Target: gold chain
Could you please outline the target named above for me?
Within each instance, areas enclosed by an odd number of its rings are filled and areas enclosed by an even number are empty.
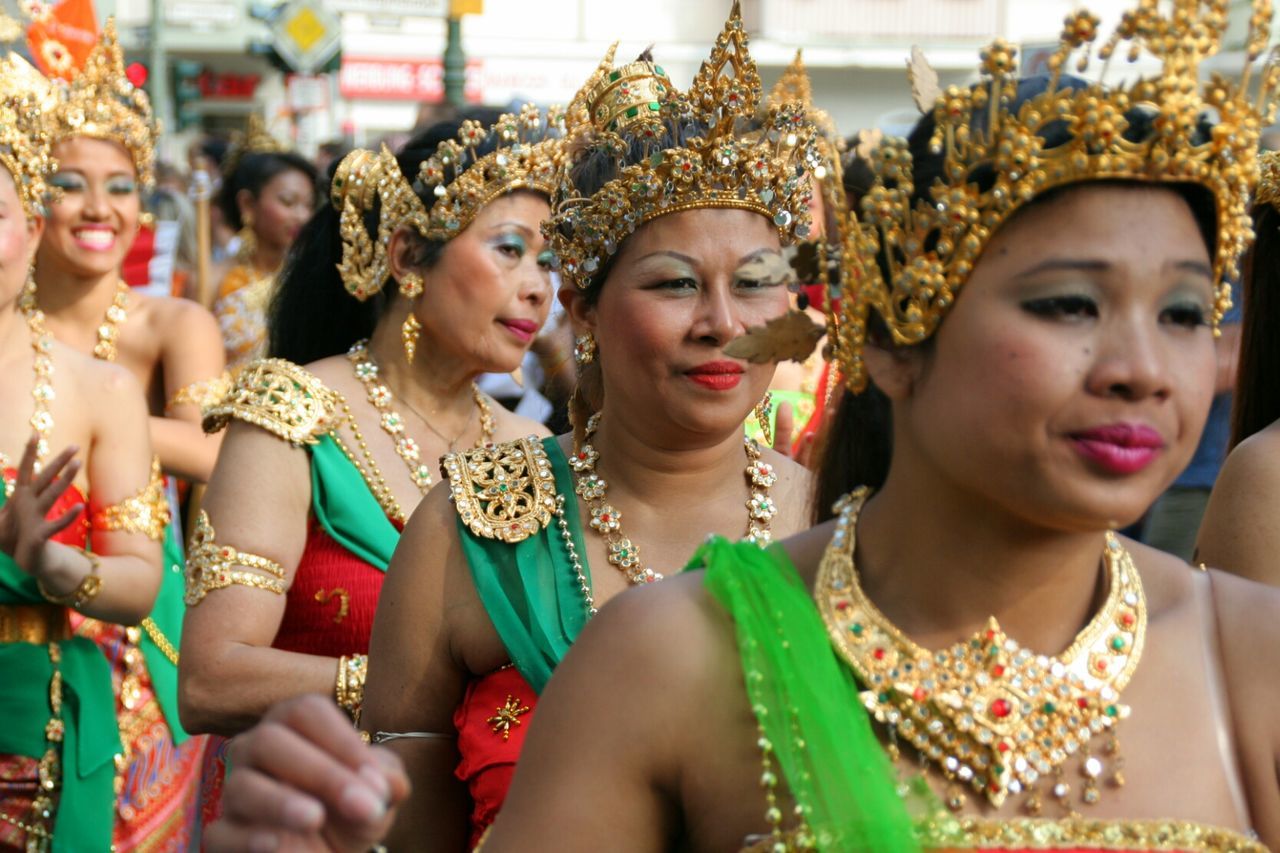
[[[589,526],[606,541],[608,561],[622,572],[631,584],[644,584],[662,580],[665,575],[643,565],[638,545],[622,535],[621,528],[621,512],[606,502],[608,483],[595,472],[601,454],[589,442],[599,426],[600,415],[597,411],[588,422],[582,444],[568,460],[574,472],[575,491],[585,501],[590,512]],[[750,493],[746,506],[748,510],[747,540],[764,546],[771,540],[770,521],[778,512],[769,492],[778,479],[771,465],[762,461],[758,444],[745,436],[744,443],[748,462],[744,473]]]
[[[123,280],[118,280],[112,303],[106,310],[102,323],[97,327],[97,341],[93,349],[93,356],[98,359],[113,362],[117,356],[117,341],[119,333],[119,326],[127,322],[127,300],[130,288]]]
[[[357,378],[365,387],[368,400],[380,414],[380,426],[393,441],[397,454],[402,458],[414,483],[422,494],[426,493],[434,483],[431,467],[423,461],[419,444],[407,434],[404,416],[392,408],[393,396],[388,386],[378,381],[379,367],[369,354],[367,339],[356,343],[347,354]],[[491,410],[479,389],[473,384],[472,388],[473,396],[479,416],[481,435],[477,447],[492,442],[495,427]],[[431,431],[448,442],[426,419],[419,416]],[[452,452],[456,437],[449,447]]]
[[[35,470],[39,471],[50,451],[49,439],[55,424],[49,405],[55,396],[52,380],[54,369],[51,353],[53,340],[44,324],[45,316],[36,303],[34,283],[29,281],[20,300],[20,306],[26,318],[31,337],[31,344],[34,355],[33,368],[35,379],[32,390],[33,413],[29,422],[37,437],[36,463]]]
[[[146,617],[141,621],[140,626],[154,644],[161,652],[176,668],[179,664],[179,651],[164,634],[151,617]]]
[[[366,442],[348,403],[343,398],[340,405],[363,457],[363,463],[354,455],[342,439],[338,428],[333,429],[330,434],[348,459],[356,469],[388,517],[402,524],[408,519],[387,483]]]

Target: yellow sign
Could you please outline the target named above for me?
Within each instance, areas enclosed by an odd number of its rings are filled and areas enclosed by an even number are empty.
[[[294,41],[303,53],[309,50],[326,35],[326,28],[315,13],[309,7],[303,7],[284,24],[284,30]]]
[[[450,0],[450,17],[455,18],[465,15],[478,15],[483,14],[483,0]]]

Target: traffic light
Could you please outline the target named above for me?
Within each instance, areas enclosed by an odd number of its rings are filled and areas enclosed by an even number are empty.
[[[175,115],[177,130],[183,130],[200,124],[201,115],[194,105],[201,99],[201,91],[198,78],[202,70],[202,63],[186,60],[178,60],[173,63],[174,77],[175,81],[173,89],[176,110]]]

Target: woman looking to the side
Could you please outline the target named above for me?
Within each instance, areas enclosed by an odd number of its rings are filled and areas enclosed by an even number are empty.
[[[540,233],[560,144],[531,106],[517,116],[505,115],[490,129],[471,121],[440,124],[409,142],[399,155],[357,149],[342,160],[332,180],[330,199],[301,233],[272,303],[270,357],[247,364],[227,399],[209,409],[208,427],[227,428],[227,439],[195,530],[188,562],[186,637],[180,684],[183,719],[193,730],[231,736],[254,724],[270,704],[302,692],[327,692],[352,715],[359,707],[375,605],[403,524],[436,480],[436,462],[442,454],[542,431],[539,424],[511,414],[478,391],[473,382],[483,372],[509,372],[517,367],[546,317],[550,299],[549,261]],[[206,813],[216,813],[219,768],[206,769]]]

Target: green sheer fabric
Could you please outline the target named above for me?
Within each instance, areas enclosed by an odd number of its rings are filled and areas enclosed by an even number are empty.
[[[575,571],[569,559],[557,519],[538,534],[514,545],[477,537],[459,519],[458,528],[463,550],[482,601],[515,666],[538,694],[585,625],[588,616]],[[542,440],[554,474],[557,493],[566,497],[563,513],[579,556],[586,552],[568,463],[554,437]],[[589,583],[590,574],[584,558],[580,558]]]
[[[174,648],[180,648],[183,619],[185,611],[184,594],[184,570],[185,560],[179,536],[178,517],[176,512],[166,530],[162,554],[163,571],[161,585],[150,617],[162,634]],[[139,646],[142,652],[155,695],[169,729],[175,746],[183,743],[190,737],[181,724],[178,711],[177,682],[177,667],[155,643],[148,632],[143,631]]]
[[[320,437],[318,444],[309,447],[312,488],[312,511],[329,535],[351,553],[382,571],[387,569],[401,533],[391,522],[354,465],[329,434]]]
[[[54,852],[110,849],[114,817],[114,755],[123,751],[115,715],[115,701],[109,664],[97,646],[87,638],[77,637],[60,642],[64,725],[61,792],[54,828]],[[39,759],[46,750],[45,727],[50,717],[49,692],[53,671],[48,646],[25,643],[0,643],[0,739],[0,755],[18,755]],[[46,604],[34,581],[7,556],[0,554],[0,604]],[[0,488],[0,506],[5,500]]]
[[[687,568],[705,568],[705,587],[734,619],[749,700],[796,802],[804,811],[807,827],[820,851],[895,853],[921,850],[892,769],[860,701],[856,682],[832,649],[821,618],[803,582],[780,544],[763,550],[750,543],[732,543],[717,536],[699,549]]]

